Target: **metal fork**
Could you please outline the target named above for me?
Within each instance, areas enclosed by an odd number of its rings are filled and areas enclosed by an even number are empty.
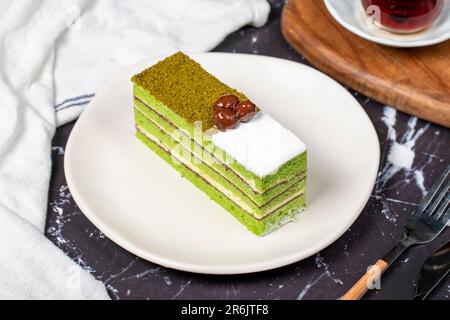
[[[435,239],[442,233],[450,219],[450,210],[449,206],[450,198],[450,164],[443,174],[431,188],[405,226],[405,235],[402,241],[397,244],[385,257],[369,268],[367,272],[340,300],[359,300],[375,283],[380,277],[404,251],[413,246],[429,243]]]

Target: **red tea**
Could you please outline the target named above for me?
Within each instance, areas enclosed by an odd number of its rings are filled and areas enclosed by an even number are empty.
[[[428,27],[436,20],[443,8],[444,4],[444,0],[362,0],[363,6],[369,14],[376,14],[379,7],[379,16],[375,17],[375,21],[380,24],[380,26],[393,32],[406,33],[418,32]]]

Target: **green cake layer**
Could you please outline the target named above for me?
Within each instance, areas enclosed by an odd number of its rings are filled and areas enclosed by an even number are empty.
[[[180,161],[212,184],[223,193],[227,194],[227,196],[241,207],[244,211],[258,219],[260,219],[273,213],[281,206],[301,196],[305,193],[306,185],[306,181],[305,176],[296,182],[288,189],[273,198],[273,199],[262,205],[253,202],[251,198],[241,191],[238,186],[231,182],[227,175],[222,174],[201,160],[201,158],[196,158],[193,162],[195,155],[185,148],[185,152],[181,152],[175,156],[173,160]],[[179,144],[176,140],[172,139],[163,129],[150,121],[137,110],[135,113],[136,120],[136,124],[141,132],[151,137],[169,150],[174,150]]]
[[[151,140],[141,132],[137,131],[136,136],[141,141],[148,147],[179,172],[188,180],[205,193],[213,200],[229,212],[253,233],[258,236],[264,236],[274,231],[284,224],[295,220],[299,212],[306,207],[306,197],[304,195],[296,199],[266,218],[259,220],[246,212],[239,206],[207,182],[184,165],[176,165],[172,158],[170,151],[156,142]]]
[[[246,181],[239,176],[236,172],[225,163],[221,162],[217,159],[214,159],[214,154],[205,149],[202,145],[197,145],[195,141],[188,135],[180,137],[175,134],[178,128],[150,107],[141,102],[135,98],[135,108],[138,113],[136,116],[142,124],[150,122],[157,126],[178,143],[182,145],[197,157],[203,160],[209,166],[224,176],[254,203],[259,206],[263,206],[267,204],[272,200],[278,197],[298,183],[306,177],[306,170],[300,172],[289,180],[283,182],[262,193],[255,192]],[[299,158],[306,164],[306,152]],[[209,153],[210,157],[204,157],[205,153]]]
[[[224,84],[204,70],[200,65],[181,52],[162,61],[156,65],[133,77],[134,89],[135,120],[138,138],[148,147],[155,152],[185,177],[233,215],[252,232],[259,236],[272,232],[283,224],[293,220],[297,214],[306,207],[305,201],[307,166],[307,155],[306,151],[283,164],[275,173],[264,176],[259,176],[252,172],[214,144],[210,137],[218,132],[214,125],[214,102],[223,95],[234,94],[242,101],[248,99],[245,95]]]
[[[224,151],[216,146],[212,145],[210,141],[202,141],[205,147],[212,150],[217,154],[223,154],[222,159],[229,159],[227,163],[231,169],[245,181],[255,192],[262,193],[280,184],[289,180],[300,172],[306,172],[307,168],[307,157],[306,152],[299,155],[285,164],[274,174],[263,177],[259,177],[255,174],[247,169]],[[167,120],[169,118],[171,123],[194,138],[195,128],[195,124],[182,118],[170,108],[152,96],[142,88],[135,84],[134,91],[134,96],[140,101],[150,107]],[[213,109],[210,105],[208,109]]]

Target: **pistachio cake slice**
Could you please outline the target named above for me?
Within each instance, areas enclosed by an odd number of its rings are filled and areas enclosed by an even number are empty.
[[[252,232],[259,236],[270,233],[286,223],[295,219],[296,215],[306,207],[305,201],[307,168],[307,147],[292,133],[250,101],[248,97],[218,80],[185,54],[178,52],[132,78],[134,85],[134,99],[137,136],[140,140],[211,198],[231,213]]]

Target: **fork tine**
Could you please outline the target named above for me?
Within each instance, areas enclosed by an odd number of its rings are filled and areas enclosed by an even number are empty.
[[[432,187],[428,192],[425,197],[420,204],[415,213],[420,216],[429,205],[438,191],[442,184],[444,184],[444,183],[448,176],[450,172],[450,164],[445,171],[435,183]]]
[[[450,202],[450,194],[449,194],[442,205],[441,206],[438,212],[437,217],[438,220],[442,220],[442,223],[447,224],[447,223],[450,219],[450,210],[448,207],[448,206]]]
[[[431,204],[428,209],[426,208],[425,207],[425,211],[429,213],[430,216],[434,215],[438,206],[444,198],[450,187],[450,180],[446,185],[445,187],[440,189],[441,191],[439,194]]]
[[[440,219],[439,218],[439,222],[445,229],[445,226],[449,223],[450,217],[450,210],[447,210],[444,216]]]

